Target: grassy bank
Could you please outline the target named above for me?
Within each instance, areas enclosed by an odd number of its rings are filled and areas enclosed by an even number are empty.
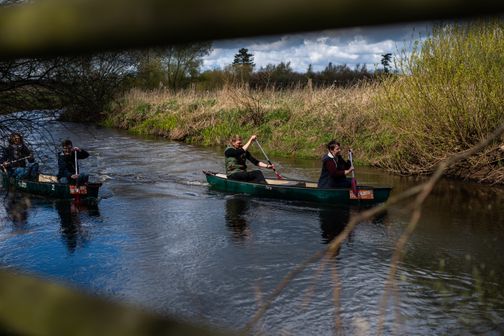
[[[354,149],[358,163],[382,167],[403,174],[429,174],[439,161],[454,153],[470,148],[494,130],[504,119],[504,25],[499,21],[446,26],[435,29],[432,36],[406,56],[398,60],[398,66],[403,74],[384,78],[380,83],[363,83],[352,88],[332,88],[312,90],[306,88],[284,91],[252,91],[245,88],[227,87],[218,91],[205,93],[188,91],[176,93],[163,91],[145,92],[134,90],[122,97],[119,104],[111,107],[105,123],[109,126],[128,129],[135,133],[157,135],[176,140],[205,145],[225,145],[231,135],[237,133],[246,136],[257,133],[261,142],[272,156],[292,156],[318,158],[324,151],[323,145],[333,138]],[[494,183],[504,183],[504,152],[500,147],[504,142],[501,138],[483,152],[451,169],[448,175]]]
[[[328,89],[313,91],[301,89],[282,92],[270,91],[253,92],[243,88],[226,88],[219,91],[203,94],[195,92],[182,92],[175,94],[168,92],[150,92],[132,91],[122,99],[122,109],[110,114],[106,125],[128,129],[137,134],[153,134],[176,140],[205,145],[226,145],[230,136],[236,133],[245,136],[257,133],[260,140],[272,154],[284,156],[315,157],[323,153],[323,144],[334,138],[338,138],[344,144],[357,144],[370,137],[374,128],[380,126],[369,108],[373,103],[371,98],[374,88],[370,86],[362,86],[351,89]]]

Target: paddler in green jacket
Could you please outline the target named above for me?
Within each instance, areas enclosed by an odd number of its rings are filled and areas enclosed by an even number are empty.
[[[264,168],[272,169],[274,165],[267,164],[256,159],[247,150],[252,143],[258,137],[253,134],[244,146],[242,142],[242,137],[238,135],[233,135],[230,140],[230,144],[226,149],[224,153],[225,155],[225,162],[226,172],[228,179],[256,183],[266,183],[264,175],[260,170],[247,171],[246,161],[247,159],[255,165]]]

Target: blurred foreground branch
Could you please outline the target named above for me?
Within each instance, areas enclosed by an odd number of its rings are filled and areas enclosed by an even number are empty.
[[[170,1],[158,0],[137,0],[133,1],[117,0],[102,1],[96,0],[81,1],[75,0],[42,0],[26,5],[4,7],[0,9],[0,57],[8,58],[71,54],[85,52],[175,44],[233,38],[290,33],[366,25],[386,24],[427,20],[448,19],[486,15],[497,15],[504,11],[504,2],[485,0],[470,3],[461,0],[415,1],[387,0],[379,3],[369,0],[350,1],[346,0],[287,0],[267,1],[223,0],[215,2],[200,0]]]
[[[145,335],[230,335],[226,333],[165,317],[160,316],[96,297],[79,293],[68,288],[31,277],[13,274],[0,269],[0,334],[7,332],[25,335],[45,335],[49,336],[66,335],[112,336]]]

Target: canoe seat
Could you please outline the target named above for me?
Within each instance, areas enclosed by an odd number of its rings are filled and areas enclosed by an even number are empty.
[[[58,181],[57,176],[52,175],[40,174],[39,174],[38,178],[38,182],[50,182],[57,183]]]
[[[297,181],[281,180],[270,179],[266,179],[267,184],[273,185],[292,186],[301,187],[305,187],[306,185],[306,183],[301,181]]]

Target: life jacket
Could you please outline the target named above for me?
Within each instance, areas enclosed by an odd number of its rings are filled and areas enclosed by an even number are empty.
[[[225,156],[225,163],[226,175],[230,175],[237,172],[245,172],[247,168],[246,163],[246,151],[244,151],[243,154],[238,157],[231,157]],[[234,149],[234,147],[230,146],[226,147],[226,151],[229,149]]]

